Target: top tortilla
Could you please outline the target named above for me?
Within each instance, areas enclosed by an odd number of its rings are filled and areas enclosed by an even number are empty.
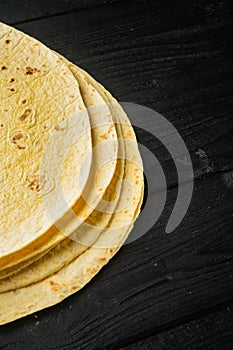
[[[98,204],[101,199],[111,180],[115,171],[118,148],[116,130],[109,110],[101,97],[93,92],[91,87],[88,96],[89,100],[88,105],[89,111],[84,110],[92,114],[91,123],[92,143],[94,149],[98,146],[103,146],[101,150],[93,151],[91,170],[88,178],[82,192],[82,195],[74,204],[71,211],[66,212],[60,219],[41,236],[37,237],[31,242],[30,242],[22,249],[4,257],[0,257],[0,278],[6,277],[22,267],[27,265],[45,254],[45,253],[63,240],[81,224],[91,213]],[[104,157],[111,161],[98,172],[99,165]],[[95,192],[93,184],[94,178],[97,190]],[[102,108],[93,109],[94,105]],[[71,72],[75,68],[70,65]],[[48,163],[46,170],[51,167]],[[49,203],[52,208],[54,203]],[[107,147],[104,145],[107,141]],[[58,198],[54,196],[55,200]],[[56,207],[54,202],[55,210]],[[44,197],[44,202],[46,197]]]
[[[120,142],[118,146],[118,152],[119,156],[112,180],[105,192],[103,199],[106,203],[105,209],[99,203],[94,211],[90,215],[84,223],[80,225],[70,237],[65,239],[50,250],[41,256],[37,254],[32,260],[30,259],[13,267],[10,271],[1,271],[10,277],[0,279],[0,293],[20,288],[39,281],[56,272],[69,263],[75,258],[81,254],[93,244],[109,223],[112,214],[106,211],[110,205],[113,212],[118,210],[117,206],[119,198],[123,189],[121,185],[124,173],[125,164],[124,157],[125,153],[124,146],[124,142]],[[91,124],[98,124],[104,121],[106,114],[102,113],[104,110],[111,115],[108,105],[78,67],[73,65],[68,61],[62,58],[66,62],[79,83],[81,93],[89,114]],[[122,139],[121,125],[118,120],[116,128],[118,138]],[[96,128],[92,128],[93,138],[103,135],[102,133],[98,134]]]
[[[1,217],[0,230],[0,261],[25,247],[31,242],[40,237],[51,227],[52,223],[44,204],[41,189],[45,193],[54,193],[60,181],[66,202],[66,207],[61,203],[57,203],[57,219],[63,216],[67,209],[75,203],[82,193],[88,177],[91,163],[92,144],[89,117],[82,99],[77,82],[68,68],[53,52],[41,43],[19,31],[0,23],[0,77],[0,107],[1,119],[0,123],[1,181],[1,202],[0,213]],[[51,138],[55,135],[59,140],[57,152],[63,154],[66,147],[67,137],[61,137],[63,133],[74,139],[74,144],[69,147],[69,151],[65,155],[64,166],[58,179],[56,172],[56,167],[47,172],[45,167],[41,178],[40,168],[43,153]],[[88,154],[89,156],[81,173],[81,165]],[[47,161],[52,161],[52,153],[47,156]]]

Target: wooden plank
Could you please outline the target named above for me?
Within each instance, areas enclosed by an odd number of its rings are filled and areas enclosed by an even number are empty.
[[[17,27],[37,38],[92,73],[100,81],[120,100],[141,104],[154,109],[163,115],[177,128],[187,145],[194,164],[196,177],[233,169],[233,145],[231,141],[233,126],[232,114],[233,110],[232,87],[233,70],[231,56],[231,37],[228,33],[232,28],[228,12],[229,8],[228,1],[208,1],[197,3],[191,1],[174,3],[167,0],[162,2],[146,1],[125,1],[124,4],[117,3],[103,7],[99,7],[79,12],[19,25]],[[168,185],[173,187],[177,182],[177,174],[171,157],[160,143],[143,131],[138,131],[139,140],[155,153],[163,167],[167,177]]]
[[[13,24],[21,22],[26,22],[63,14],[90,8],[95,7],[111,4],[124,1],[125,0],[48,0],[36,0],[32,1],[28,0],[24,0],[23,2],[19,0],[9,0],[7,1],[0,1],[0,7],[1,21],[9,24]]]
[[[165,234],[165,227],[175,202],[177,177],[174,165],[164,147],[149,134],[142,130],[137,130],[139,140],[155,153],[164,169],[170,189],[164,213],[153,229],[139,240],[123,248],[119,253],[94,280],[81,291],[59,305],[1,328],[0,339],[0,349],[77,349],[117,348],[126,346],[159,332],[178,327],[178,345],[182,342],[182,323],[190,323],[197,318],[207,315],[223,305],[232,305],[233,284],[232,279],[233,256],[232,217],[233,162],[232,157],[232,63],[230,1],[215,0],[183,1],[160,0],[156,1],[126,1],[122,4],[116,3],[105,6],[85,9],[72,13],[17,25],[17,27],[34,36],[88,70],[122,101],[136,102],[155,109],[166,117],[178,130],[186,142],[194,163],[196,179],[192,204],[185,219],[175,232],[169,235]],[[30,2],[33,12],[28,7],[25,14],[18,9],[20,3],[16,2],[15,13],[12,8],[7,19],[20,22],[38,15],[44,17],[44,9],[50,9],[49,16],[57,12],[48,0],[47,8],[44,2],[36,2],[37,8]],[[169,345],[169,332],[164,339]],[[191,325],[193,340],[195,327]],[[218,342],[216,333],[212,340]],[[156,340],[159,347],[162,340]],[[216,314],[216,321],[221,316]]]
[[[233,311],[232,307],[227,307],[220,311],[194,321],[186,323],[169,331],[162,332],[162,333],[143,340],[125,347],[123,349],[142,350],[152,349],[161,350],[165,349],[168,350],[180,349],[178,350],[188,349],[197,350],[195,349],[215,350],[219,349],[230,350],[232,349],[233,335],[232,329],[233,325]]]
[[[59,305],[37,313],[37,318],[31,316],[2,327],[0,337],[0,343],[3,349],[9,349],[13,341],[14,349],[26,348],[30,345],[36,349],[44,348],[49,349],[55,348],[62,349],[94,349],[106,347],[118,348],[154,334],[161,326],[166,324],[179,325],[184,318],[191,319],[201,317],[205,312],[219,304],[232,304],[233,282],[232,273],[233,269],[232,204],[232,190],[227,187],[219,175],[196,181],[192,205],[185,219],[176,231],[171,234],[165,234],[164,229],[176,198],[176,188],[170,191],[167,205],[161,218],[154,229],[135,242],[123,247],[113,260],[82,290],[69,298]]]

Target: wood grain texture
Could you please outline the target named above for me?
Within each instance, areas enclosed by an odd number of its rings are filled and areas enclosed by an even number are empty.
[[[32,1],[28,0],[20,1],[22,0],[11,0],[7,1],[1,0],[0,3],[0,7],[1,21],[5,22],[12,25],[18,23],[41,20],[42,18],[46,18],[60,15],[78,11],[85,9],[111,4],[123,1],[121,0],[48,0],[36,0]]]
[[[167,118],[177,129],[186,143],[193,161],[195,177],[194,192],[191,205],[181,225],[170,235],[165,234],[165,228],[175,202],[177,193],[177,175],[173,161],[163,145],[149,133],[136,129],[139,141],[154,152],[163,167],[169,188],[167,201],[162,216],[151,230],[139,240],[124,247],[93,281],[77,294],[72,296],[59,305],[3,327],[0,331],[0,349],[107,349],[130,348],[141,349],[231,349],[232,342],[233,268],[233,208],[232,204],[233,184],[233,146],[232,142],[233,120],[233,73],[232,59],[233,53],[231,45],[233,31],[230,0],[173,1],[169,0],[121,1],[71,1],[31,2],[25,1],[24,11],[19,10],[21,2],[11,0],[7,3],[0,1],[1,19],[9,23],[20,23],[17,27],[42,41],[88,71],[109,89],[121,101],[135,102],[153,108]]]
[[[233,323],[233,312],[232,307],[228,307],[220,311],[213,313],[207,317],[203,317],[199,319],[186,323],[169,331],[164,331],[159,334],[127,346],[121,349],[142,350],[152,349],[161,350],[170,350],[177,349],[184,350],[191,349],[195,350],[199,349],[212,350],[218,349],[231,350],[232,348],[233,335],[232,331]]]

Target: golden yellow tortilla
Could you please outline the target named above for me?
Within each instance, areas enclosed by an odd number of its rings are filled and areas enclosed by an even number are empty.
[[[22,255],[25,248],[32,242],[43,237],[44,233],[49,230],[53,222],[47,214],[42,194],[50,195],[56,191],[59,182],[62,187],[67,206],[65,208],[62,202],[56,202],[57,214],[58,219],[64,215],[68,208],[73,206],[82,193],[88,177],[91,163],[92,143],[89,117],[81,96],[78,83],[69,69],[58,56],[41,43],[19,31],[0,22],[0,43],[1,47],[0,56],[0,152],[1,164],[0,213],[1,217],[0,228],[0,268],[5,268],[9,262],[13,262],[15,255]],[[60,140],[56,150],[57,154],[63,153],[66,148],[66,139],[61,137],[64,129],[71,139],[80,136],[76,143],[70,146],[65,158],[62,171],[57,179],[56,166],[48,172],[45,167],[40,174],[40,165],[47,145],[53,135]],[[80,169],[85,158],[89,153],[89,157],[81,177]],[[53,162],[52,155],[47,160]],[[80,180],[82,176],[82,187]]]
[[[66,238],[43,256],[37,255],[33,258],[33,261],[27,261],[16,266],[7,271],[9,277],[0,280],[0,293],[6,292],[10,290],[20,288],[31,283],[35,283],[57,271],[76,257],[82,253],[95,242],[98,237],[106,226],[111,218],[112,214],[95,209],[90,215],[83,225],[82,223],[72,235],[72,239]],[[101,111],[106,110],[111,115],[108,106],[93,86],[85,78],[82,72],[75,66],[66,61],[72,69],[73,74],[80,84],[80,90],[85,104],[89,112],[91,125],[95,118],[100,119],[99,113],[93,115],[93,111],[98,111],[99,106]],[[113,211],[115,210],[120,195],[121,187],[121,181],[123,177],[125,163],[124,159],[118,159],[114,174],[110,184],[104,194],[103,199],[108,202],[106,207],[109,207],[109,203],[114,201]],[[120,124],[116,124],[118,138],[122,138],[121,129]],[[124,156],[124,143],[119,144],[121,156]],[[102,133],[97,133],[97,137],[101,137]],[[104,123],[104,114],[102,114],[101,118]],[[97,108],[92,109],[93,106]]]
[[[39,282],[8,292],[0,294],[0,323],[3,324],[14,320],[55,304],[77,291],[90,281],[93,277],[109,260],[118,250],[123,243],[132,227],[134,221],[139,212],[143,194],[143,172],[141,166],[141,159],[138,150],[133,131],[124,113],[119,105],[116,108],[116,103],[110,95],[90,77],[85,73],[89,80],[99,91],[106,101],[113,102],[113,106],[112,110],[116,114],[123,124],[127,124],[125,137],[134,140],[134,147],[125,142],[126,158],[126,162],[124,178],[131,182],[135,191],[135,195],[130,204],[131,212],[133,216],[128,226],[124,225],[118,228],[117,233],[114,238],[111,233],[111,225],[115,226],[115,217],[119,213],[113,213],[108,228],[97,239],[95,243],[83,253],[57,272]],[[121,192],[119,201],[124,200],[125,193]],[[133,156],[135,163],[131,161]],[[131,160],[128,163],[127,157]],[[128,213],[121,213],[126,216]],[[123,223],[127,222],[123,218]]]
[[[57,110],[62,110],[62,119],[64,113],[70,111],[67,117],[74,118],[72,113],[77,112],[77,118],[83,128],[88,126],[88,131],[84,136],[84,141],[80,146],[79,142],[71,146],[65,161],[63,171],[66,175],[67,185],[62,180],[62,188],[65,193],[65,198],[68,204],[73,204],[72,211],[64,213],[55,225],[51,226],[46,230],[47,226],[43,225],[42,208],[45,217],[49,220],[48,207],[44,208],[44,201],[46,197],[41,196],[37,183],[38,179],[34,177],[30,188],[25,193],[25,184],[22,179],[22,187],[17,176],[5,181],[5,175],[3,170],[3,183],[5,188],[9,180],[17,189],[17,195],[13,210],[11,204],[7,201],[3,201],[2,216],[7,221],[3,220],[1,244],[5,252],[0,253],[0,277],[2,278],[12,273],[19,268],[19,264],[26,266],[28,261],[32,262],[60,242],[89,216],[103,196],[114,174],[118,149],[116,130],[110,113],[107,108],[101,110],[101,120],[106,124],[96,127],[95,118],[92,118],[92,140],[90,135],[88,114],[80,92],[78,84],[72,73],[57,55],[35,40],[20,32],[8,26],[0,24],[1,40],[10,41],[7,45],[14,52],[14,44],[20,42],[17,53],[20,57],[19,63],[14,56],[14,70],[4,55],[4,62],[8,65],[6,71],[16,70],[14,76],[15,82],[19,80],[23,87],[25,82],[25,91],[30,90],[32,95],[26,100],[26,104],[30,103],[31,108],[38,112],[44,105],[42,120],[36,115],[36,125],[42,132],[42,137],[39,133],[35,144],[40,144],[40,148],[19,149],[14,142],[10,149],[10,161],[16,169],[20,167],[25,167],[28,174],[31,170],[30,166],[32,162],[33,171],[38,168],[44,149],[41,145],[45,144],[44,135],[49,139],[57,138],[56,134],[65,134],[67,130],[63,130],[63,125],[55,123],[54,116],[58,114],[54,105],[58,104]],[[88,179],[84,183],[80,193],[77,188],[79,173],[78,168],[87,154],[91,155],[92,148],[107,141],[112,141],[101,155],[100,151],[94,154]],[[38,68],[27,75],[24,66],[24,59],[32,65],[32,56],[37,64],[41,61],[32,55],[34,51],[38,57],[47,55],[50,66],[44,64],[45,57],[42,61],[43,70]],[[70,86],[66,89],[65,80],[70,75],[75,81],[75,85],[77,89],[78,99],[73,97],[74,102],[67,100],[66,91]],[[93,180],[104,153],[112,161],[97,174],[96,184],[97,192],[93,190]],[[51,91],[45,88],[38,92],[38,98],[34,98],[34,80],[37,87],[41,80],[42,86],[46,85],[45,78],[49,87],[51,85]],[[27,124],[25,118],[23,127],[34,136],[37,135],[35,125]],[[8,102],[11,106],[11,113],[14,105],[18,103],[19,97],[17,92],[15,101],[11,95]],[[69,190],[70,195],[79,200],[70,202],[66,192],[66,186]],[[16,195],[14,191],[9,193],[5,193],[3,188],[3,195],[7,197]],[[15,120],[20,123],[14,113],[10,115],[14,117],[12,127],[15,128]],[[2,87],[5,87],[8,76],[3,69],[5,76]],[[30,44],[33,48],[30,58],[24,57],[30,51]],[[54,79],[60,77],[62,81],[62,88]],[[90,106],[94,95],[91,91],[89,95]],[[71,129],[75,138],[76,129],[73,124]],[[34,208],[31,201],[36,205],[32,217],[30,213]],[[19,222],[22,218],[25,225],[21,227]],[[61,66],[65,73],[63,79],[63,71],[57,68]],[[20,108],[15,108],[16,113],[20,113]],[[52,112],[51,120],[47,108]],[[23,151],[22,158],[16,159]],[[49,207],[54,207],[57,203],[52,203]],[[40,235],[36,229],[40,225]],[[64,106],[59,104],[60,100],[64,102]],[[3,138],[3,149],[5,146],[5,139]],[[22,87],[20,94],[25,93]],[[49,134],[51,127],[54,132]],[[49,76],[54,72],[55,77]],[[100,116],[98,109],[95,113]],[[101,97],[97,102],[101,104]],[[18,219],[13,222],[17,214]],[[26,230],[30,222],[30,229]],[[86,168],[90,169],[89,162]],[[30,79],[26,84],[25,79]],[[49,95],[48,102],[45,98]],[[93,114],[93,109],[88,112]],[[7,127],[5,132],[10,132]],[[21,142],[19,147],[24,147]],[[22,241],[22,236],[27,237]],[[63,232],[63,226],[67,231]],[[61,144],[61,148],[66,146]],[[9,173],[9,168],[5,170]],[[40,95],[44,98],[39,99]],[[79,220],[77,223],[77,215]]]

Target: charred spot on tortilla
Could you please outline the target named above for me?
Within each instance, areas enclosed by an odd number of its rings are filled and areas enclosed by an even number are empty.
[[[34,73],[39,72],[41,71],[37,68],[33,68],[28,66],[27,68],[26,66],[26,75],[32,75]]]
[[[13,137],[13,143],[16,143],[16,140],[20,140],[23,136],[23,134],[21,133],[19,133]]]
[[[15,134],[12,139],[13,144],[20,150],[22,150],[26,149],[25,141],[27,140],[28,136],[26,134],[22,132],[19,132]]]
[[[25,121],[27,118],[28,117],[29,117],[32,112],[32,110],[30,109],[26,109],[22,115],[21,115],[20,119],[21,121]]]
[[[35,176],[31,177],[31,179],[28,179],[29,185],[28,184],[29,189],[33,192],[39,192],[41,188],[40,187],[40,182],[39,175],[33,175]]]

